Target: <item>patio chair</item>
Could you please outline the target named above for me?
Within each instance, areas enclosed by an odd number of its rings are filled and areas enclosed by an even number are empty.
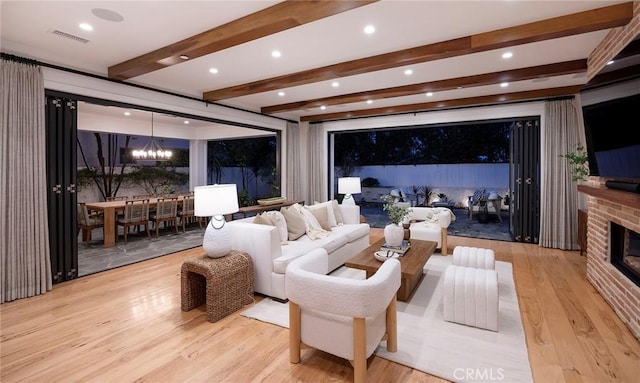
[[[154,224],[156,233],[156,237],[159,237],[159,227],[161,222],[164,222],[165,228],[166,230],[168,222],[173,222],[176,234],[178,233],[178,217],[177,213],[178,197],[169,197],[167,198],[158,198],[156,206],[155,213],[151,216],[151,220]]]
[[[182,227],[184,232],[186,232],[186,221],[190,219],[196,219],[199,224],[201,230],[202,228],[202,221],[200,217],[195,218],[194,201],[194,196],[191,194],[183,196],[182,206],[178,212],[178,217],[180,217]]]
[[[150,240],[149,221],[149,199],[143,199],[139,200],[127,200],[125,203],[124,217],[118,220],[118,225],[124,226],[124,235],[125,245],[128,241],[128,232],[130,226],[139,226],[144,225],[148,237]]]
[[[104,227],[103,217],[96,214],[90,214],[84,202],[82,202],[77,204],[77,235],[82,231],[83,235],[83,239],[87,248],[90,242],[93,229],[100,228]]]

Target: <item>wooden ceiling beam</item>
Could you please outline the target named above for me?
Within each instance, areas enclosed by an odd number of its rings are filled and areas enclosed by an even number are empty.
[[[582,85],[542,89],[537,90],[491,95],[422,103],[376,108],[315,115],[303,116],[299,119],[303,122],[317,122],[344,119],[385,115],[416,112],[422,112],[464,107],[500,104],[519,101],[542,99],[570,95],[578,93],[583,87]]]
[[[216,101],[285,88],[350,76],[408,65],[480,52],[511,46],[590,32],[626,25],[633,18],[633,3],[628,2],[526,24],[460,38],[345,62],[285,75],[210,91],[203,93],[203,100]]]
[[[361,102],[369,100],[374,100],[422,94],[428,92],[438,92],[455,89],[482,86],[506,82],[510,82],[587,72],[587,59],[571,61],[503,71],[421,83],[354,93],[330,97],[269,106],[261,108],[261,113],[270,114],[312,108]]]
[[[125,80],[186,61],[179,57],[185,55],[192,59],[213,53],[234,46],[324,18],[379,1],[380,0],[334,1],[305,1],[287,0],[262,10],[212,29],[115,65],[108,68],[108,76],[114,79]]]

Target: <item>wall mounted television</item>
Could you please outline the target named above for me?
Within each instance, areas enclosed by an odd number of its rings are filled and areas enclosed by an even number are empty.
[[[582,106],[585,130],[585,135],[589,160],[590,175],[597,176],[618,181],[640,184],[640,133],[640,90],[640,80],[615,86],[601,91],[597,97],[591,97],[598,102]]]

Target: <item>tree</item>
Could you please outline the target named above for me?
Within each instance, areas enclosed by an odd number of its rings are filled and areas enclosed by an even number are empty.
[[[117,167],[120,146],[119,141],[121,135],[108,133],[104,135],[104,142],[102,133],[94,132],[93,134],[97,148],[97,163],[90,163],[84,149],[80,138],[82,134],[78,134],[77,145],[85,166],[86,170],[78,172],[78,182],[81,186],[90,184],[92,180],[98,188],[101,194],[103,199],[116,195],[122,184],[125,178],[125,170],[128,164],[126,161],[126,156],[122,156],[125,160]],[[128,150],[129,145],[131,138],[130,134],[124,137],[124,150]]]

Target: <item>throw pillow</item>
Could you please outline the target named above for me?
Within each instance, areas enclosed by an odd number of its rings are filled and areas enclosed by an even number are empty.
[[[255,216],[253,222],[255,224],[260,224],[274,226],[270,219],[263,215],[263,214],[259,214]]]
[[[306,207],[313,215],[316,219],[319,224],[320,224],[321,228],[325,230],[330,231],[332,226],[331,225],[328,218],[328,210],[325,204],[314,208],[312,207],[314,206]]]
[[[278,230],[281,244],[287,244],[288,238],[288,231],[286,221],[282,213],[278,211],[270,211],[262,213],[264,214]]]
[[[298,204],[293,205],[288,207],[282,207],[280,211],[285,219],[287,228],[288,238],[289,241],[293,241],[298,239],[306,233],[306,224],[304,219],[302,215],[296,206],[294,206]]]
[[[330,227],[334,227],[338,225],[334,212],[333,207],[333,205],[331,201],[321,203],[317,202],[310,206],[306,206],[311,210],[322,209],[324,208],[327,212],[327,217]]]
[[[321,225],[310,210],[306,207],[302,207],[300,210],[303,216],[303,218],[306,224],[306,228],[307,232],[310,230],[323,230],[322,226]]]
[[[332,201],[333,209],[337,224],[339,225],[344,223],[344,220],[341,211],[340,207],[337,200],[335,199],[333,200]]]

